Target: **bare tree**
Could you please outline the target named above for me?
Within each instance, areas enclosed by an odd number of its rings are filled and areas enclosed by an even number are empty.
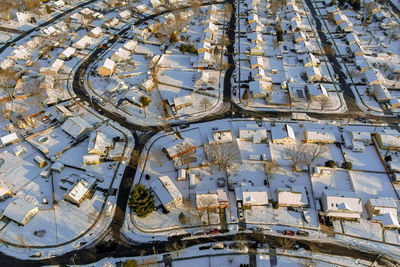
[[[300,143],[296,144],[298,145],[294,145],[285,149],[284,153],[286,158],[290,160],[292,163],[293,170],[294,169],[296,169],[299,165],[303,163],[304,157],[304,145]]]
[[[320,144],[309,144],[307,145],[302,145],[305,147],[303,148],[304,154],[304,158],[303,156],[304,162],[305,164],[309,165],[319,157],[325,154],[328,150],[327,146]]]
[[[239,162],[240,160],[240,152],[237,146],[234,142],[230,142],[232,143],[214,143],[206,145],[205,149],[207,154],[208,160],[210,164],[219,166],[218,167],[218,168],[220,172],[222,168],[225,168],[231,164],[235,162]]]
[[[329,97],[323,96],[321,96],[316,99],[316,100],[319,104],[321,108],[321,111],[328,107],[330,105],[330,101]]]
[[[208,110],[207,109],[211,104],[208,98],[205,97],[204,96],[200,102],[200,106],[203,107],[204,111]]]
[[[273,175],[276,174],[280,167],[280,165],[276,160],[273,160],[265,162],[265,171],[266,175],[269,179],[273,178]]]
[[[324,50],[326,55],[329,56],[334,55],[335,53],[335,51],[333,47],[331,46],[333,45],[325,44],[323,47]]]
[[[10,70],[2,70],[0,73],[0,90],[4,91],[7,95],[7,96],[10,100],[13,96],[13,93],[16,86],[18,82],[19,78],[18,74],[16,71]]]
[[[193,154],[196,152],[192,144],[185,142],[184,142],[180,144],[177,152],[180,156],[179,155],[181,163],[181,164],[186,165],[187,165],[187,168],[190,169],[190,164],[193,160]]]
[[[291,250],[294,249],[294,246],[296,242],[296,240],[292,238],[279,238],[278,241],[284,250],[285,253],[287,250]]]

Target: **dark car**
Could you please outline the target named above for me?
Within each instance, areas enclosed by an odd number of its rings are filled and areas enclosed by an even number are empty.
[[[297,232],[297,235],[302,236],[309,236],[309,232],[308,231],[300,230]]]

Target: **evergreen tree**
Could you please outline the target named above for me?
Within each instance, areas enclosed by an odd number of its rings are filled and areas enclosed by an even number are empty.
[[[142,184],[136,184],[133,189],[131,193],[130,198],[128,202],[128,206],[135,212],[138,217],[145,217],[149,214],[155,210],[155,206],[154,197],[148,189]]]

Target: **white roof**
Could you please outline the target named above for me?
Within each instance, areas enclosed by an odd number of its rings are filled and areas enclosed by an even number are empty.
[[[278,203],[281,205],[288,206],[304,206],[308,204],[307,194],[306,196],[305,188],[300,186],[294,186],[290,188],[278,188],[276,191]]]
[[[68,58],[75,54],[76,53],[76,49],[72,47],[69,47],[65,49],[62,53],[62,55],[63,55],[67,58]]]
[[[323,207],[322,207],[325,212],[333,212],[331,215],[335,216],[335,212],[340,212],[336,215],[343,215],[342,212],[346,213],[349,212],[360,214],[362,211],[362,202],[361,198],[356,195],[355,193],[351,192],[345,192],[330,190],[325,190],[321,195],[321,199],[325,199],[322,201]]]
[[[266,190],[266,187],[254,187],[246,186],[242,185],[242,197],[243,205],[264,205],[268,204],[268,194]]]
[[[308,84],[307,87],[308,94],[312,97],[316,97],[323,96],[328,97],[328,94],[326,88],[321,84],[315,85],[317,84]]]
[[[380,221],[383,227],[398,228],[400,228],[400,225],[398,221],[398,216],[391,213],[386,213],[382,214],[373,216],[373,220],[376,221]]]
[[[315,75],[316,76],[320,77],[322,76],[319,68],[312,66],[311,67],[307,67],[306,69],[306,73],[308,78],[311,79],[311,77]]]
[[[384,78],[380,71],[376,69],[370,69],[366,71],[365,70],[364,75],[366,79],[368,84],[370,84],[374,82],[382,83],[384,82]]]
[[[192,101],[192,96],[190,95],[185,95],[187,96],[178,97],[173,99],[173,100],[175,107],[178,107],[184,105],[191,105]]]
[[[351,134],[352,139],[356,141],[371,141],[371,133],[369,132],[356,131],[352,131]]]
[[[38,211],[37,207],[29,203],[28,203],[21,199],[15,199],[15,200],[9,203],[3,213],[4,216],[20,224],[24,224],[24,220],[26,216],[29,213]]]
[[[252,139],[256,136],[258,136],[263,139],[267,138],[267,130],[264,128],[253,128],[255,129],[247,128],[243,128],[239,129],[239,138],[248,139]]]
[[[122,48],[121,46],[115,53],[113,56],[114,57],[116,57],[120,59],[127,60],[131,59],[131,52],[127,50]]]
[[[357,35],[353,33],[350,33],[346,35],[346,39],[349,44],[354,43],[352,42],[360,43],[360,40]]]
[[[218,143],[225,143],[232,142],[233,138],[232,139],[232,134],[231,130],[216,130],[218,131],[213,131],[212,134],[213,138],[213,142]]]
[[[126,19],[130,17],[130,15],[131,15],[129,10],[125,10],[121,12],[120,11],[119,15],[122,19]]]
[[[397,206],[395,200],[392,198],[383,197],[379,197],[377,198],[372,198],[368,200],[372,207],[378,207],[393,208],[397,209]]]
[[[400,147],[400,134],[395,134],[380,132],[376,134],[379,135],[381,139],[382,145],[385,147]],[[393,162],[389,162],[389,164],[391,163]]]
[[[92,132],[89,139],[88,149],[88,153],[91,154],[93,153],[102,154],[106,151],[107,148],[111,146],[112,142],[111,138],[107,138],[109,137],[103,133],[99,131],[94,131],[96,132]]]
[[[151,187],[156,195],[164,206],[165,208],[172,200],[172,203],[175,199],[182,198],[182,195],[176,186],[171,179],[167,176],[159,176],[151,185]]]
[[[102,34],[103,32],[103,31],[100,27],[96,27],[94,28],[90,31],[94,36],[98,36]]]
[[[25,22],[29,22],[32,16],[30,12],[25,11],[23,12],[16,12],[16,14],[18,22],[22,23]]]
[[[307,140],[312,140],[329,141],[336,141],[336,137],[330,132],[322,131],[311,131],[306,129],[305,132],[307,132]]]
[[[116,64],[114,61],[108,58],[106,58],[102,66],[107,69],[112,70],[113,70]]]
[[[16,133],[12,133],[1,137],[0,139],[3,145],[4,145],[15,142],[19,141],[19,138]]]
[[[375,98],[378,102],[385,101],[386,101],[392,98],[392,96],[388,89],[382,85],[378,84],[379,85],[373,85],[373,91]]]
[[[250,64],[251,66],[256,65],[260,65],[262,68],[264,65],[263,57],[259,56],[251,56],[250,59]]]
[[[125,44],[124,45],[123,47],[127,50],[132,51],[136,47],[138,42],[135,40],[131,40],[129,41]]]
[[[87,154],[89,155],[84,155],[82,158],[84,163],[92,162],[96,162],[100,160],[100,155],[96,154]]]
[[[57,58],[51,66],[50,69],[51,69],[56,72],[57,72],[62,69],[62,68],[64,65],[64,61],[60,59]]]
[[[68,118],[61,127],[63,130],[73,137],[76,138],[84,131],[87,129],[91,129],[93,127],[90,124],[80,117],[70,117],[72,118]]]
[[[276,126],[271,128],[271,134],[272,140],[280,140],[286,138],[290,138],[294,140],[296,140],[295,134],[292,127],[290,125],[286,124],[284,124],[282,128],[282,126]]]
[[[92,38],[86,35],[85,36],[80,39],[80,40],[73,44],[73,46],[79,49],[83,49],[90,45],[92,41]]]
[[[14,65],[14,61],[11,59],[5,58],[7,59],[5,59],[0,63],[0,67],[2,70],[6,70],[10,68]]]
[[[96,178],[85,176],[85,177],[80,179],[74,186],[64,197],[67,197],[69,201],[70,200],[71,200],[76,203],[79,203],[80,201],[91,188],[92,188],[96,181]]]

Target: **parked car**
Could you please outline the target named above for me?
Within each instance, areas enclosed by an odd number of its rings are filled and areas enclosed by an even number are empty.
[[[207,231],[207,234],[214,234],[219,233],[219,230],[215,228],[216,229],[211,229]]]
[[[221,242],[217,243],[216,243],[212,245],[212,248],[216,250],[223,249],[227,246],[223,243],[219,243]]]
[[[308,231],[300,230],[297,232],[297,235],[302,236],[309,236],[309,232]]]
[[[295,234],[295,232],[291,230],[285,230],[281,233],[283,233],[283,235],[294,236]]]

